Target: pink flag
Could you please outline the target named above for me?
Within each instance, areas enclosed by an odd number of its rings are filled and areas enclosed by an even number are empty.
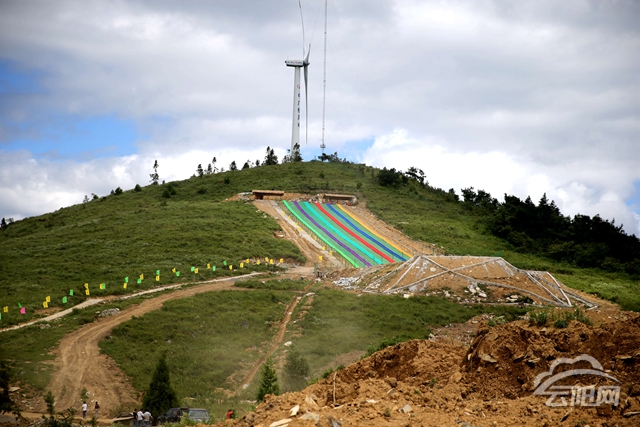
[[[22,315],[26,314],[26,308],[24,307],[23,306],[20,310],[20,314],[24,314]]]

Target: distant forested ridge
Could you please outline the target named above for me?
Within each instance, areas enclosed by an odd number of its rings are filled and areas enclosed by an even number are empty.
[[[578,214],[572,218],[561,213],[554,201],[549,201],[545,193],[536,206],[528,196],[524,201],[515,196],[505,194],[504,202],[500,203],[488,193],[482,190],[475,191],[472,187],[462,190],[463,202],[471,208],[480,210],[487,215],[487,224],[491,233],[505,240],[520,252],[534,253],[560,261],[564,261],[583,268],[598,268],[609,271],[624,272],[636,277],[640,276],[640,239],[633,235],[629,235],[624,232],[621,225],[616,225],[614,220],[610,221],[602,219],[599,215],[592,217]]]

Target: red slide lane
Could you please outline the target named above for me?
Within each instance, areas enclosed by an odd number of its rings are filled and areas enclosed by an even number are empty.
[[[392,263],[395,261],[393,259],[386,255],[356,234],[351,230],[345,226],[327,211],[322,206],[319,202],[315,202],[316,206],[327,216],[338,225],[369,248],[389,262]]]

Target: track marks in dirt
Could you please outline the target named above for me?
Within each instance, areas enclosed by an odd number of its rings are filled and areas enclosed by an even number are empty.
[[[54,370],[48,389],[55,394],[58,408],[77,407],[81,405],[81,393],[84,388],[89,392],[91,401],[98,400],[104,411],[109,411],[121,405],[133,404],[138,398],[138,394],[125,374],[109,356],[100,353],[98,342],[107,336],[113,328],[135,316],[140,316],[160,308],[168,300],[193,296],[201,293],[224,290],[239,290],[232,285],[239,278],[231,278],[175,291],[145,300],[124,310],[118,315],[99,319],[65,336],[54,353],[56,357],[53,362]]]

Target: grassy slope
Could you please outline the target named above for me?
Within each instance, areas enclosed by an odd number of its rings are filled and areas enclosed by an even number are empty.
[[[123,276],[135,277],[142,272],[149,277],[155,269],[161,269],[163,283],[176,278],[163,273],[175,266],[185,273],[190,266],[256,256],[303,258],[291,243],[272,238],[277,223],[243,202],[222,202],[225,198],[250,189],[280,189],[296,192],[321,192],[326,190],[356,193],[382,219],[399,228],[412,237],[443,246],[448,253],[486,255],[501,252],[507,260],[520,267],[551,270],[570,286],[595,292],[619,302],[625,307],[640,309],[639,285],[624,277],[596,271],[577,269],[533,256],[511,251],[507,244],[486,232],[481,219],[466,210],[462,204],[452,202],[439,193],[412,185],[398,190],[376,185],[371,168],[355,165],[312,163],[264,167],[197,178],[175,183],[177,194],[168,199],[162,197],[163,186],[150,186],[137,193],[131,191],[15,223],[0,235],[0,305],[10,305],[13,312],[2,317],[5,323],[15,321],[14,309],[19,301],[31,311],[40,306],[45,295],[63,295],[69,287],[79,290],[84,282],[90,282],[93,296],[98,282],[108,282],[106,293],[120,292]],[[357,310],[362,316],[353,316],[349,311],[360,302],[347,298],[331,304],[339,309],[335,314],[326,307],[333,297],[327,294],[317,300],[320,317],[333,315],[336,320],[332,327],[344,333],[340,346],[321,352],[323,333],[310,322],[299,344],[310,359],[313,368],[323,367],[335,354],[357,348],[362,349],[391,334],[392,330],[405,331],[401,317],[388,317],[392,322],[362,322],[370,309],[365,306]],[[35,348],[20,356],[25,364],[43,359],[47,351],[63,335],[34,328],[1,336],[3,350],[0,357],[8,358],[9,342],[31,342]],[[419,320],[406,326],[406,336],[423,337],[427,326],[464,318],[473,313],[450,312],[446,319],[428,318],[402,307],[401,312]],[[147,280],[134,288],[155,286],[155,282]],[[40,368],[34,364],[32,370],[24,375],[34,377]],[[351,332],[359,334],[349,345]],[[45,377],[39,377],[38,382],[45,383]],[[48,339],[39,339],[44,332]]]

